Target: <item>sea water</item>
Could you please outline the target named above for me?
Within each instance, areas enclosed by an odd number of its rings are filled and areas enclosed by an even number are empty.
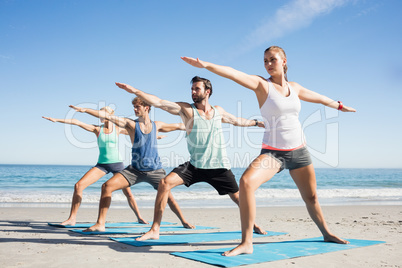
[[[24,165],[0,165],[0,207],[70,207],[74,184],[92,167],[88,166]],[[402,205],[402,169],[357,169],[317,168],[316,172],[318,195],[321,205]],[[285,170],[275,176],[269,181],[261,186],[255,193],[257,205],[261,207],[278,206],[300,206],[304,205],[299,192],[288,171]],[[198,183],[188,188],[182,185],[175,188],[171,191],[181,207],[192,207],[196,208],[209,207],[236,207],[227,195],[219,196],[215,189],[205,183]],[[131,187],[138,204],[141,208],[153,208],[156,192],[152,186],[146,183],[140,183]],[[84,190],[82,207],[98,207],[102,184],[113,175],[108,174]],[[115,191],[112,197],[112,207],[119,208],[127,208],[128,204],[125,197],[121,191]],[[245,169],[241,168],[232,168],[238,182]],[[168,174],[173,168],[166,168]]]

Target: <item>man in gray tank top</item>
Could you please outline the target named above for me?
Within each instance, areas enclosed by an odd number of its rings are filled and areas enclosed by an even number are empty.
[[[156,140],[158,136],[158,132],[168,132],[176,130],[185,130],[183,123],[169,124],[159,121],[151,121],[149,115],[151,106],[140,98],[134,98],[132,102],[137,120],[115,116],[100,110],[69,106],[79,112],[84,112],[99,118],[104,118],[125,129],[130,137],[132,144],[132,164],[127,167],[122,171],[117,173],[102,185],[102,190],[99,208],[98,218],[96,224],[84,230],[88,232],[101,231],[105,231],[105,225],[106,215],[111,203],[112,192],[126,188],[140,182],[146,182],[150,184],[157,190],[160,180],[166,176],[166,172],[162,167],[156,147]],[[168,203],[171,209],[178,217],[185,228],[195,228],[185,220],[178,204],[169,191],[168,196]],[[138,206],[135,202],[130,206]]]
[[[154,107],[162,109],[174,115],[178,115],[182,118],[187,134],[187,143],[191,160],[177,167],[160,182],[156,199],[154,211],[154,217],[151,229],[137,240],[159,239],[159,231],[163,213],[167,203],[169,193],[172,188],[183,184],[188,187],[194,183],[203,182],[207,182],[217,190],[220,195],[228,195],[239,206],[239,189],[234,176],[230,168],[230,164],[226,154],[226,150],[223,137],[221,123],[228,123],[237,126],[247,127],[252,126],[264,127],[264,123],[256,120],[249,120],[237,117],[228,113],[220,106],[210,106],[209,99],[212,93],[212,87],[211,82],[207,79],[196,76],[191,81],[192,86],[191,89],[193,104],[182,102],[171,102],[141,91],[129,85],[120,83],[116,83],[117,86],[131,93],[136,95]],[[254,224],[254,231],[260,234],[266,233],[262,228]]]

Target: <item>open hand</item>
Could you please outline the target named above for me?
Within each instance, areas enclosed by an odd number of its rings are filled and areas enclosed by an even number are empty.
[[[205,62],[201,61],[199,58],[195,59],[190,57],[182,57],[180,58],[189,64],[195,67],[200,68],[206,68],[206,66]]]
[[[346,106],[343,106],[342,110],[340,111],[345,112],[356,112],[356,110],[354,108]]]
[[[42,116],[42,118],[46,119],[52,122],[56,122],[56,120],[55,119],[50,117],[46,117]]]
[[[115,84],[120,88],[123,89],[129,93],[134,93],[135,95],[136,90],[135,88],[127,84],[121,83],[116,82]]]
[[[69,107],[79,112],[83,113],[87,110],[84,108],[78,107],[71,105],[69,105]]]

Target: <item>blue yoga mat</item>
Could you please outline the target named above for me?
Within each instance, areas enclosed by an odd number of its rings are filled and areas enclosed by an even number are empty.
[[[105,227],[134,227],[138,226],[141,227],[145,226],[149,226],[153,223],[151,222],[148,224],[143,224],[136,222],[116,222],[114,223],[107,223],[106,222]],[[96,223],[76,223],[78,224],[72,226],[70,225],[63,225],[55,223],[48,223],[49,227],[50,226],[61,228],[88,228],[94,225]],[[174,225],[178,223],[165,222],[161,222],[161,225]]]
[[[230,240],[241,239],[241,231],[235,232],[225,232],[203,233],[182,234],[168,235],[161,235],[159,240],[136,241],[135,238],[137,237],[126,237],[116,238],[110,237],[112,240],[130,245],[139,247],[144,246],[164,245],[177,244],[185,244],[201,242],[206,242],[219,241]],[[280,235],[286,234],[287,233],[273,232],[268,232],[268,234],[264,235],[254,233],[253,237],[260,237]]]
[[[300,240],[280,242],[276,242],[265,244],[260,244],[254,245],[254,254],[246,254],[230,257],[223,256],[220,254],[232,248],[217,249],[203,250],[198,251],[178,252],[170,253],[173,255],[218,266],[226,267],[230,267],[274,261],[299,257],[315,255],[319,254],[368,246],[384,243],[384,241],[363,240],[349,239],[350,244],[340,244],[324,242],[322,237],[320,238],[312,238]]]
[[[84,232],[84,230],[70,229],[69,231],[87,235],[111,234],[139,234],[144,233],[150,230],[150,227],[135,227],[133,228],[106,228],[106,232]],[[210,229],[217,229],[216,227],[198,226],[197,225],[195,229],[189,229],[185,228],[182,226],[161,226],[160,228],[160,232],[164,232],[185,231],[201,230]]]

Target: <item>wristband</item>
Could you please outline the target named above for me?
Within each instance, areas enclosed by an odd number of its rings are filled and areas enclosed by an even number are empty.
[[[340,101],[337,102],[339,103],[338,110],[342,110],[343,108],[343,103]]]
[[[255,122],[255,126],[258,126],[258,120],[257,119],[253,119]]]

